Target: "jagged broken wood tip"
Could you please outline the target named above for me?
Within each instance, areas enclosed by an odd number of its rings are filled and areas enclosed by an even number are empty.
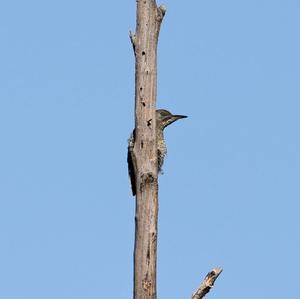
[[[223,270],[222,268],[214,268],[213,270],[208,273],[198,289],[197,290],[192,296],[192,299],[202,299],[211,289],[213,287],[216,280]]]

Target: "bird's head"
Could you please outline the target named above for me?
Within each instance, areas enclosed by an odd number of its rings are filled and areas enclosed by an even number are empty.
[[[156,119],[157,125],[161,125],[163,129],[172,123],[179,119],[187,118],[187,116],[183,115],[174,115],[169,112],[169,111],[162,109],[158,109],[160,110],[156,110]]]

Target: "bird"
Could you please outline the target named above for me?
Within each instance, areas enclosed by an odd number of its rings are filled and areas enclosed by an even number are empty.
[[[167,153],[167,148],[164,137],[164,129],[171,124],[176,121],[180,119],[187,118],[187,115],[174,115],[167,110],[163,109],[157,109],[156,112],[156,139],[157,143],[158,173],[163,173],[162,168],[164,161],[164,159]],[[135,131],[134,129],[128,141],[128,150],[127,155],[128,171],[131,183],[131,187],[133,196],[137,195],[136,194],[136,182],[135,178],[134,167],[131,150],[134,145],[135,137]]]

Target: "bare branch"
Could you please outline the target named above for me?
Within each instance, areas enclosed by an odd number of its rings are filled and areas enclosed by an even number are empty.
[[[203,281],[197,290],[192,296],[192,299],[202,299],[211,289],[213,287],[216,280],[223,270],[222,268],[215,268],[210,272],[208,273]]]

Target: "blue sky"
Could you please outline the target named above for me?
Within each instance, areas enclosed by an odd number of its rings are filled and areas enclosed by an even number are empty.
[[[167,128],[168,155],[160,181],[160,208],[158,254],[158,294],[160,298],[189,298],[207,272],[216,265],[225,268],[209,298],[229,298],[300,299],[300,289],[298,280],[300,236],[299,232],[300,166],[299,114],[300,108],[300,65],[299,20],[300,2],[289,0],[213,1],[165,1],[168,10],[161,29],[158,64],[158,106],[190,117]],[[0,157],[0,299],[65,299],[132,298],[132,266],[134,223],[134,201],[130,193],[126,161],[126,143],[133,126],[134,88],[134,58],[127,32],[135,28],[135,1],[32,1],[11,0],[0,4],[0,134],[1,138]]]

